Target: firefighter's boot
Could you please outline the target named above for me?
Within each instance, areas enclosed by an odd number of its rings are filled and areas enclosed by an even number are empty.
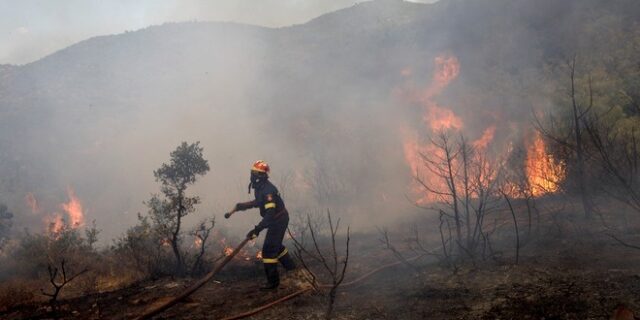
[[[266,286],[260,288],[261,291],[270,291],[275,290],[278,288],[279,284],[279,280],[278,265],[275,263],[266,263],[264,264],[267,281],[267,282]]]

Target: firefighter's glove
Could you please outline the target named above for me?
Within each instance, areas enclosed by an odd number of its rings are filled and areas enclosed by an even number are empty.
[[[259,230],[255,228],[254,227],[247,235],[247,239],[253,240],[253,239],[257,238],[259,234]]]
[[[231,211],[228,212],[224,214],[225,219],[229,219],[233,213],[239,210],[240,208],[240,204],[235,204],[231,210]]]

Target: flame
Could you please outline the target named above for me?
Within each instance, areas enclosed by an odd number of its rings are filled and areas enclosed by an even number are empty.
[[[473,147],[479,150],[485,150],[487,147],[493,140],[495,133],[496,127],[494,126],[490,126],[490,127],[486,129],[481,137],[477,140],[472,143]]]
[[[565,174],[565,167],[563,163],[555,161],[552,155],[547,152],[546,145],[539,132],[536,131],[533,142],[527,147],[527,156],[525,162],[525,170],[530,190],[533,196],[538,197],[548,193],[552,193],[558,191],[560,183],[564,180]]]
[[[425,114],[423,120],[427,126],[431,128],[431,131],[435,132],[443,130],[447,130],[452,129],[458,130],[462,129],[463,125],[463,121],[452,111],[448,109],[442,108],[434,104],[427,108],[427,112]]]
[[[421,165],[420,160],[420,147],[417,138],[415,134],[407,134],[405,131],[403,142],[403,148],[405,160],[410,168],[413,175],[417,175],[419,166]]]
[[[408,134],[406,129],[404,132],[403,148],[405,160],[410,169],[413,176],[423,178],[422,175],[429,172],[424,167],[421,155],[427,153],[426,147],[420,145],[416,134]],[[412,194],[421,196],[421,198],[415,201],[418,204],[423,204],[435,199],[426,194],[419,183],[414,181],[410,187]]]
[[[434,136],[444,131],[457,133],[465,128],[464,121],[450,108],[439,104],[438,99],[444,91],[460,74],[460,63],[455,56],[445,54],[437,56],[434,60],[434,72],[428,86],[420,91],[411,89],[403,96],[409,98],[412,102],[417,103],[423,108],[422,119],[424,127],[420,130],[402,128],[401,133],[405,161],[413,176],[418,178],[436,192],[426,192],[423,186],[418,182],[412,183],[410,187],[412,194],[419,198],[415,203],[422,204],[442,200],[438,193],[447,193],[450,187],[434,168],[424,161],[423,155],[443,159],[443,151],[428,142],[420,141],[418,137],[422,135],[429,136]],[[545,142],[537,131],[530,141],[525,141],[527,154],[524,164],[528,191],[514,185],[508,187],[514,191],[507,191],[515,197],[523,197],[525,193],[538,197],[547,193],[557,192],[560,184],[565,178],[565,164],[554,160],[552,155],[547,152]],[[491,125],[485,129],[480,137],[476,140],[472,140],[470,144],[473,148],[474,159],[479,165],[472,168],[482,181],[489,181],[495,178],[497,171],[490,169],[495,166],[500,167],[500,161],[504,162],[511,152],[511,144],[507,149],[507,153],[500,156],[490,154],[487,150],[493,141],[496,134],[496,125]],[[403,69],[400,73],[407,78],[412,75]],[[454,163],[454,167],[459,167],[460,163]]]
[[[427,89],[426,93],[428,97],[433,97],[441,93],[451,82],[457,78],[460,72],[460,64],[458,60],[455,56],[447,55],[438,55],[434,60],[435,67],[435,71],[433,76],[431,85]]]
[[[167,247],[171,245],[171,243],[169,239],[166,238],[161,240],[161,245]]]
[[[40,212],[41,209],[35,196],[32,192],[30,192],[26,194],[24,199],[27,205],[31,210],[31,212],[35,214],[36,213]]]
[[[256,259],[258,260],[262,260],[263,256],[262,255],[262,251],[258,251],[256,255]]]
[[[224,255],[227,256],[231,256],[233,254],[234,250],[234,249],[230,247],[226,247],[224,250]]]
[[[453,111],[448,108],[440,106],[435,100],[450,83],[458,77],[460,70],[460,64],[455,56],[441,55],[434,59],[435,71],[430,84],[423,93],[420,99],[425,109],[423,120],[428,128],[430,128],[432,132],[447,129],[461,130],[463,126],[463,121]]]
[[[198,237],[195,237],[194,241],[194,245],[196,248],[200,248],[202,246],[203,242],[202,238],[201,238],[197,236]]]
[[[45,217],[44,220],[48,232],[52,235],[57,238],[57,235],[64,230],[65,224],[62,215],[57,213],[53,214]]]
[[[423,107],[423,120],[425,132],[429,135],[433,135],[443,130],[461,130],[464,125],[462,119],[449,108],[439,105],[436,99],[460,73],[460,64],[456,57],[449,55],[440,55],[434,59],[435,70],[430,83],[419,95],[418,101]],[[422,145],[418,139],[418,132],[407,130],[406,127],[403,131],[403,148],[405,160],[411,171],[412,175],[417,176],[430,185],[437,184],[434,189],[446,190],[446,183],[426,167],[421,155],[441,154],[441,150],[428,143]],[[421,204],[438,200],[438,195],[424,192],[423,188],[417,181],[410,186],[412,193],[421,197],[416,203]]]
[[[69,217],[70,221],[70,225],[73,229],[82,226],[84,223],[84,217],[82,205],[75,193],[73,189],[69,187],[67,193],[69,198],[69,202],[61,205],[63,209]]]

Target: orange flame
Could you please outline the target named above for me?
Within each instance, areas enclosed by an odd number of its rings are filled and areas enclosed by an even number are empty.
[[[230,247],[226,247],[224,250],[224,255],[227,256],[231,256],[233,254],[234,250],[234,249]]]
[[[403,148],[405,160],[410,168],[413,175],[417,175],[419,166],[421,165],[419,160],[420,158],[420,147],[417,138],[415,134],[412,135],[405,132],[404,137],[403,144]]]
[[[56,235],[63,231],[65,224],[62,215],[55,213],[55,214],[48,216],[44,217],[44,221],[47,227],[47,231],[52,235],[54,235],[57,239]]]
[[[202,246],[203,242],[202,238],[198,237],[195,237],[194,241],[194,245],[196,248],[200,248]]]
[[[493,141],[495,133],[496,128],[495,126],[491,126],[485,130],[482,136],[471,144],[477,149],[482,150],[486,149],[489,144]]]
[[[435,66],[435,71],[430,84],[425,90],[421,99],[422,104],[425,108],[424,119],[425,124],[433,131],[437,131],[445,129],[451,129],[460,130],[463,126],[463,121],[451,110],[445,107],[439,106],[435,100],[450,83],[458,77],[460,70],[460,64],[456,57],[444,55],[435,58],[434,62]]]
[[[440,200],[437,192],[447,193],[450,186],[422,159],[423,155],[429,156],[434,155],[438,158],[443,158],[443,151],[429,143],[423,143],[418,138],[422,132],[427,136],[433,136],[443,131],[461,131],[464,127],[464,121],[450,108],[440,105],[436,100],[444,91],[460,74],[460,63],[456,57],[449,55],[440,55],[434,59],[434,72],[428,86],[419,92],[412,90],[406,95],[414,102],[419,102],[423,109],[424,132],[417,131],[405,128],[402,132],[404,158],[413,175],[429,186],[434,192],[425,192],[424,188],[420,183],[416,182],[411,185],[412,193],[421,198],[415,202],[421,204]],[[552,155],[548,153],[543,139],[537,132],[532,141],[527,141],[526,146],[527,155],[524,164],[529,190],[520,191],[519,197],[523,196],[521,192],[529,192],[536,197],[549,193],[558,192],[559,184],[565,179],[565,164],[553,159]],[[505,161],[491,155],[486,151],[496,135],[496,125],[487,127],[481,136],[470,143],[480,165],[473,169],[486,181],[496,177],[497,171],[491,169],[490,163],[497,161]],[[401,74],[406,77],[412,76],[403,70]]]
[[[442,108],[434,104],[427,108],[427,112],[425,114],[423,119],[426,125],[430,127],[433,132],[452,129],[459,130],[463,127],[463,123],[461,119],[452,111],[448,109]]]
[[[67,193],[69,198],[69,202],[61,205],[64,211],[66,212],[70,219],[70,225],[73,229],[82,226],[84,223],[84,217],[82,205],[75,193],[73,189],[69,187]]]
[[[24,199],[27,205],[31,210],[32,213],[37,213],[41,210],[37,200],[35,196],[32,192],[30,192],[26,194]]]
[[[258,260],[262,260],[263,256],[262,255],[262,251],[258,251],[256,255],[256,259]]]
[[[455,56],[445,55],[441,55],[434,58],[435,67],[435,71],[432,80],[432,84],[428,88],[427,93],[426,91],[428,97],[432,97],[441,93],[451,82],[457,78],[460,72],[460,65],[458,60]]]
[[[552,193],[558,191],[560,183],[564,180],[565,174],[565,167],[563,163],[555,161],[552,155],[547,152],[545,143],[539,132],[536,131],[533,142],[527,147],[527,156],[525,162],[525,169],[528,183],[533,196],[537,197],[548,193]]]
[[[426,133],[432,135],[437,133],[442,130],[461,130],[464,125],[462,119],[455,114],[451,109],[440,106],[435,100],[451,82],[458,77],[460,70],[460,64],[456,57],[448,55],[440,55],[434,59],[435,70],[431,82],[421,94],[419,100],[424,109],[423,117]],[[445,189],[445,182],[437,177],[425,166],[421,155],[426,155],[441,152],[429,143],[422,145],[418,139],[418,134],[405,129],[403,132],[403,148],[405,160],[414,176],[418,176],[428,184],[436,184],[442,182],[443,186],[438,186],[434,189]],[[423,197],[415,202],[421,204],[437,200],[437,195],[433,194],[426,194],[419,183],[415,183],[411,185],[412,193]]]

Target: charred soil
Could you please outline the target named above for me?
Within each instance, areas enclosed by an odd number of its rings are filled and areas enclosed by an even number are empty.
[[[514,266],[511,256],[496,257],[452,270],[443,266],[431,257],[387,268],[352,286],[346,287],[339,291],[334,315],[335,319],[609,319],[616,307],[623,304],[633,310],[640,310],[640,275],[637,268],[640,257],[634,249],[621,246],[603,235],[589,237],[588,241],[581,237],[549,239],[530,243],[522,249],[519,264]],[[300,283],[287,281],[277,292],[263,293],[258,290],[263,280],[261,263],[234,261],[216,279],[182,302],[160,315],[156,319],[208,319],[229,317],[261,306],[300,289]],[[58,317],[66,319],[128,319],[137,316],[152,304],[178,293],[195,280],[164,278],[136,283],[125,288],[60,301]],[[324,317],[325,295],[321,292],[310,291],[292,299],[276,305],[253,317],[262,319],[320,319]],[[378,266],[395,261],[395,256],[379,248],[374,254],[355,256],[349,271],[350,280]],[[23,305],[0,313],[1,319],[54,318],[47,303]],[[374,250],[363,246],[361,250]]]

